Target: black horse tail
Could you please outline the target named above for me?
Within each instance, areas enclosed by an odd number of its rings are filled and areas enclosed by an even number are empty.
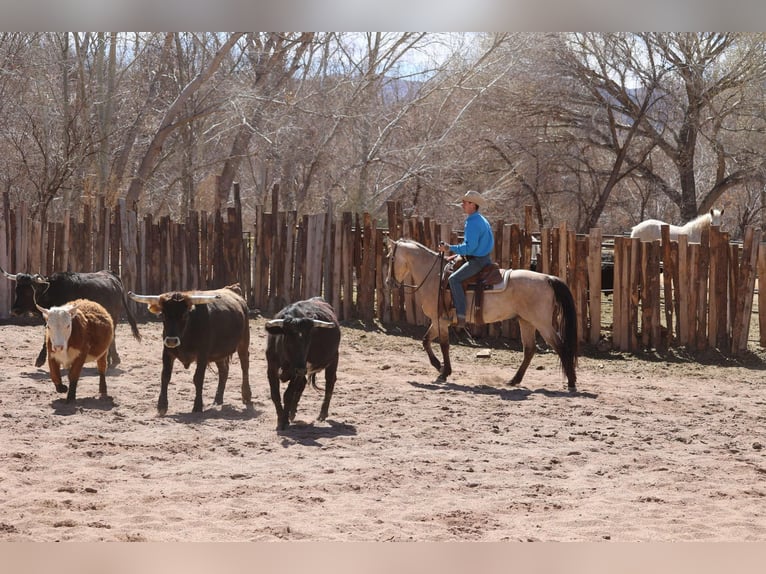
[[[574,391],[576,384],[576,368],[578,360],[578,342],[576,309],[573,296],[568,286],[561,280],[555,277],[550,277],[549,283],[553,291],[557,306],[560,310],[558,325],[558,332],[560,340],[559,346],[556,350],[559,356],[562,368],[568,380],[568,387]]]

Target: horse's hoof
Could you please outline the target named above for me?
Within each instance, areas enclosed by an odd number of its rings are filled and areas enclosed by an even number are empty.
[[[447,380],[445,377],[441,376],[438,376],[434,381],[435,384],[443,384],[447,382]]]
[[[521,382],[514,379],[513,379],[508,382],[509,387],[510,386],[516,386]]]
[[[568,385],[568,391],[571,393],[576,393],[577,391],[576,385]]]

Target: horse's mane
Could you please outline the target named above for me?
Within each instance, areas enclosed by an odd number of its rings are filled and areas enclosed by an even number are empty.
[[[696,227],[708,225],[712,220],[712,215],[708,212],[706,212],[689,221],[685,224],[679,227],[686,229],[691,229]]]
[[[419,242],[413,239],[409,238],[400,238],[398,241],[412,245],[416,246],[420,249],[424,250],[430,254],[435,255],[438,253]]]

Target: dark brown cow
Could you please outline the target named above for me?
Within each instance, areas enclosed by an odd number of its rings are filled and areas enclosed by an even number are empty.
[[[197,363],[193,378],[196,391],[193,412],[202,412],[202,393],[205,371],[210,361],[217,365],[219,380],[214,404],[222,405],[224,390],[228,376],[230,359],[234,352],[238,353],[242,371],[242,401],[248,405],[252,399],[249,383],[249,348],[250,336],[247,305],[241,294],[240,286],[236,284],[221,289],[206,291],[182,292],[169,292],[158,295],[138,295],[128,292],[129,297],[135,301],[147,304],[150,312],[162,316],[163,326],[163,341],[161,389],[157,407],[159,414],[164,415],[168,407],[167,392],[174,362],[178,358],[187,370],[192,362]]]
[[[119,323],[121,312],[124,310],[135,339],[140,341],[140,334],[134,317],[126,301],[122,282],[115,273],[105,270],[89,273],[65,272],[57,272],[48,277],[37,274],[20,273],[10,274],[0,267],[0,272],[7,278],[16,282],[15,297],[11,310],[14,315],[22,315],[28,313],[36,313],[36,305],[48,308],[62,305],[77,299],[89,299],[102,305],[110,313],[115,329]],[[107,358],[109,366],[114,367],[121,363],[113,338]],[[34,364],[39,367],[44,364],[46,356],[46,348],[44,344]]]
[[[266,355],[271,398],[275,406],[277,415],[277,430],[284,430],[295,417],[298,405],[309,375],[313,388],[318,388],[316,384],[316,373],[325,370],[325,390],[318,420],[322,421],[326,419],[336,380],[339,355],[340,327],[332,306],[319,296],[307,300],[297,302],[287,306],[265,325],[268,335]],[[290,381],[284,393],[284,408],[280,396],[280,381]]]
[[[105,377],[107,366],[107,353],[114,336],[114,328],[111,316],[101,304],[85,299],[79,299],[58,307],[47,308],[36,306],[46,321],[46,343],[50,376],[58,392],[62,393],[67,392],[67,402],[75,402],[78,380],[85,362],[96,362],[99,374],[99,392],[102,397],[107,396],[107,387]],[[69,388],[62,383],[61,367],[68,369]]]

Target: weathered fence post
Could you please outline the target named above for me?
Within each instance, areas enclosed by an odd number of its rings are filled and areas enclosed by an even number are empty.
[[[9,272],[15,273],[19,270],[11,269],[9,253],[10,249],[9,232],[10,213],[8,192],[4,192],[0,197],[0,267]],[[0,316],[4,317],[8,315],[12,304],[11,298],[12,288],[11,282],[3,279],[0,283]]]
[[[120,199],[118,202],[120,218],[122,263],[121,274],[122,280],[126,290],[136,290],[137,260],[136,229],[137,225],[136,218],[136,212],[127,210],[125,199]]]
[[[762,233],[760,229],[755,230],[751,227],[746,227],[736,295],[736,307],[732,332],[732,353],[737,354],[746,351],[749,332],[757,264],[759,247]]]
[[[758,283],[759,287],[758,292],[759,320],[759,331],[760,337],[759,342],[760,346],[766,348],[766,244],[762,243],[759,245],[758,262]]]
[[[588,287],[589,285],[588,306],[588,315],[590,319],[587,341],[592,344],[596,344],[600,340],[601,328],[601,301],[602,279],[602,232],[600,228],[591,228],[587,239]]]

